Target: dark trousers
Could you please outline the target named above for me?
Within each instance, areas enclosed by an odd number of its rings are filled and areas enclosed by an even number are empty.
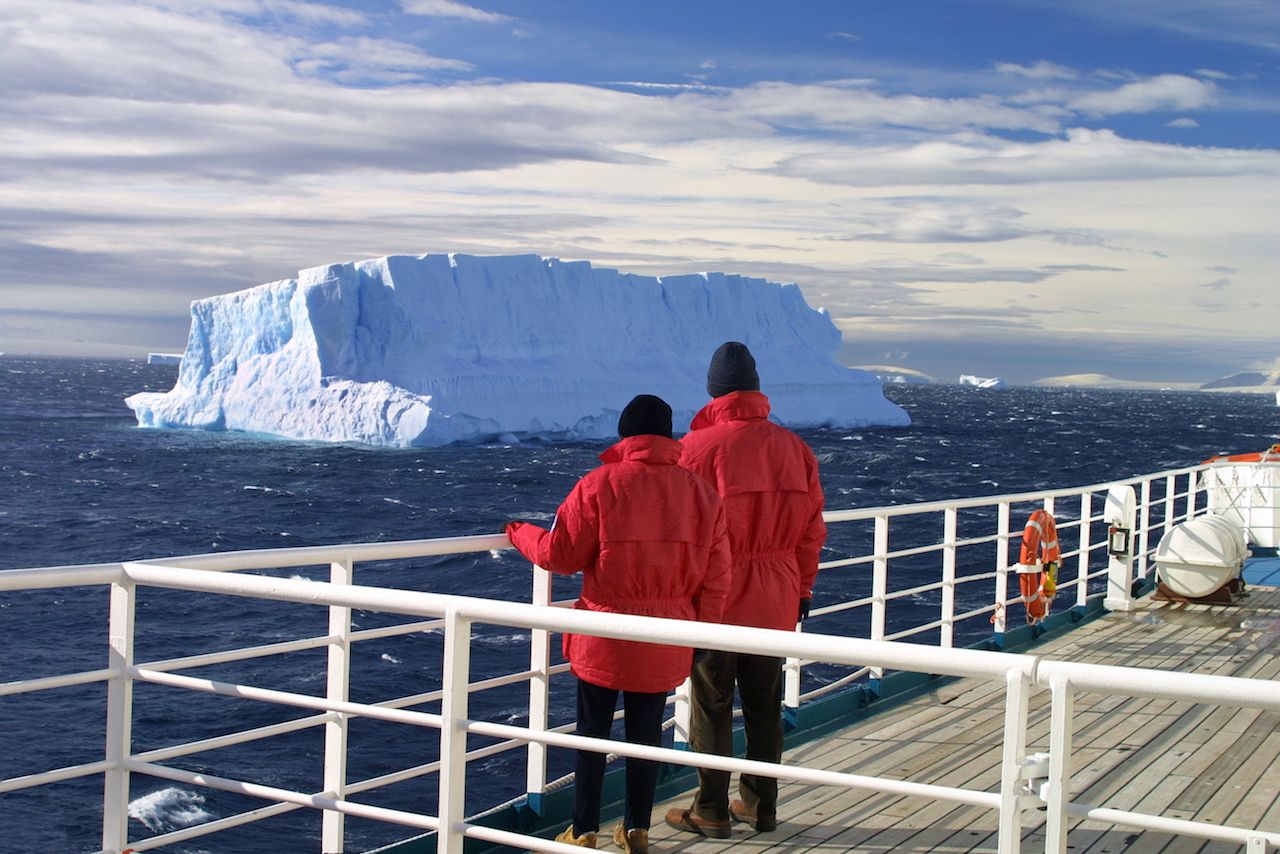
[[[709,650],[701,653],[695,662],[691,674],[691,705],[690,746],[696,752],[732,756],[733,709],[735,682],[743,711],[747,759],[778,763],[782,755],[783,733],[781,710],[782,658]],[[700,818],[723,821],[730,819],[729,806],[730,771],[699,769],[699,787],[692,809]],[[761,818],[776,818],[778,790],[776,778],[742,774],[739,783],[740,796],[746,808]]]
[[[574,834],[598,832],[606,754],[580,750],[576,752],[573,821]],[[624,819],[625,829],[649,829],[655,794],[659,763],[654,761],[625,758],[626,791]],[[661,745],[661,729],[667,694],[625,691],[623,695],[625,739],[631,743],[656,746]],[[578,679],[576,735],[609,738],[619,691]]]

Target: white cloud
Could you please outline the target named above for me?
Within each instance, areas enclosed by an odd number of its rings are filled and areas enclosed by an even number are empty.
[[[1093,115],[1108,115],[1122,113],[1141,113],[1157,111],[1184,111],[1206,106],[1212,102],[1217,88],[1212,82],[1174,74],[1164,74],[1144,80],[1126,84],[1114,90],[1082,94],[1072,99],[1069,105],[1074,109]]]
[[[1231,80],[1236,78],[1232,75],[1218,70],[1203,68],[1195,69],[1195,73],[1200,76],[1215,80]]]
[[[1200,127],[1199,122],[1193,118],[1187,117],[1180,117],[1166,123],[1167,127],[1183,129],[1188,128],[1196,128]]]
[[[501,23],[511,20],[509,16],[482,10],[455,0],[401,0],[401,7],[406,14],[433,17],[447,17],[487,23]]]
[[[935,130],[956,130],[966,128],[988,128],[1006,130],[1029,130],[1050,133],[1058,130],[1058,110],[1037,106],[1026,108],[1010,106],[991,96],[960,98],[941,98],[912,95],[888,96],[861,87],[866,81],[859,81],[857,86],[835,83],[802,85],[774,82],[764,82],[731,91],[718,103],[706,102],[706,108],[780,126],[803,126],[811,129],[846,130],[887,126]]]
[[[1074,79],[1079,76],[1077,72],[1070,68],[1043,60],[1031,66],[1026,66],[1013,63],[997,63],[993,68],[998,73],[1039,80],[1050,79]]]
[[[415,45],[397,41],[359,36],[342,38],[337,41],[307,45],[300,50],[294,64],[295,68],[309,75],[323,75],[327,78],[345,82],[359,83],[370,81],[396,82],[420,80],[422,71],[453,70],[463,71],[472,69],[471,63],[428,55]]]
[[[998,242],[1023,238],[1035,232],[1018,222],[1025,216],[1023,211],[1011,207],[957,198],[934,197],[893,199],[882,209],[873,208],[856,216],[855,230],[849,234],[848,239],[897,243],[961,243]]]
[[[887,146],[866,149],[808,148],[781,159],[775,166],[777,173],[811,180],[861,186],[974,184],[985,185],[1090,181],[1116,181],[1131,182],[1161,178],[1260,175],[1280,178],[1280,150],[1190,149],[1173,145],[1127,139],[1107,130],[1076,129],[1069,130],[1065,138],[1038,142],[1016,142],[989,135],[955,134],[909,145]]]
[[[348,8],[300,0],[260,0],[263,10],[272,14],[292,19],[303,23],[328,24],[349,27],[357,27],[367,23],[367,17],[362,13]]]

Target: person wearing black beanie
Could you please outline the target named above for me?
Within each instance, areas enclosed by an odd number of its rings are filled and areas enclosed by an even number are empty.
[[[707,372],[707,390],[713,399],[697,414],[682,441],[681,465],[716,485],[724,502],[733,557],[732,586],[724,623],[790,631],[806,618],[826,532],[822,516],[823,498],[815,455],[799,436],[770,420],[771,404],[761,389],[755,359],[746,344],[729,340],[716,349]],[[779,763],[783,744],[781,709],[782,658],[771,656],[708,650],[695,658],[691,674],[690,748],[699,753],[731,756],[733,745],[733,700],[736,690],[742,705],[748,759]],[[733,821],[747,822],[759,833],[777,828],[778,788],[775,778],[744,773],[739,776],[739,798],[730,800],[730,772],[699,768],[699,787],[689,808],[672,808],[665,817],[667,825],[705,837],[729,838]]]
[[[657,435],[672,439],[672,408],[659,397],[647,394],[640,394],[633,398],[622,411],[618,424],[618,433],[621,439],[639,435]]]
[[[721,345],[712,356],[707,375],[707,391],[711,397],[718,398],[735,391],[760,391],[760,383],[755,360],[746,344],[730,340]]]
[[[625,405],[618,422],[619,441],[601,455],[602,465],[582,478],[559,507],[551,530],[521,520],[508,523],[505,530],[513,546],[536,565],[555,573],[584,575],[577,609],[718,622],[726,607],[730,584],[730,547],[722,501],[712,485],[679,464],[682,445],[672,438],[672,409],[662,398],[642,393]],[[565,633],[564,652],[578,681],[576,735],[609,738],[619,694],[623,695],[626,740],[638,744],[660,746],[667,694],[690,675],[691,648]],[[627,758],[624,817],[613,833],[613,841],[628,854],[646,854],[659,767],[655,761]],[[580,847],[597,848],[605,761],[604,754],[583,750],[576,752],[573,821],[555,840]]]

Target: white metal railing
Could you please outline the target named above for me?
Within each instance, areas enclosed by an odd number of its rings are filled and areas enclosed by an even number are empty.
[[[305,807],[323,809],[323,850],[342,851],[346,814],[440,832],[441,850],[459,851],[464,836],[550,852],[568,847],[467,823],[463,814],[465,765],[514,748],[526,751],[526,793],[533,798],[548,790],[546,748],[581,747],[681,764],[762,773],[783,779],[915,795],[1000,810],[1000,851],[1018,851],[1021,816],[1027,811],[1026,708],[1033,687],[1053,691],[1053,721],[1047,782],[1049,850],[1064,851],[1066,816],[1078,816],[1246,844],[1252,839],[1280,848],[1280,836],[1072,803],[1068,800],[1071,696],[1084,690],[1280,709],[1280,686],[1267,682],[1041,661],[1036,657],[955,648],[958,625],[1006,632],[1007,610],[1021,597],[1008,598],[1009,554],[1019,535],[1010,520],[1031,506],[1078,508],[1078,514],[1059,522],[1064,568],[1075,557],[1075,578],[1060,578],[1059,596],[1081,607],[1107,594],[1109,606],[1123,607],[1132,579],[1146,575],[1151,534],[1206,511],[1200,466],[1125,481],[1142,497],[1127,520],[1104,518],[1094,506],[1114,485],[826,513],[831,530],[870,523],[871,552],[823,562],[823,583],[855,568],[871,567],[870,595],[813,609],[814,618],[868,612],[869,638],[781,632],[577,611],[555,606],[550,574],[536,571],[530,604],[354,585],[356,563],[484,551],[510,547],[503,535],[216,554],[129,563],[0,572],[0,591],[110,584],[108,668],[0,683],[0,696],[104,682],[108,687],[105,759],[0,781],[0,793],[93,775],[104,775],[103,852],[143,851]],[[1001,791],[992,793],[702,755],[679,749],[654,748],[570,736],[571,724],[553,727],[548,713],[551,677],[567,668],[551,662],[549,635],[565,631],[788,656],[785,703],[792,707],[865,677],[880,678],[887,669],[1004,681],[1007,693]],[[325,606],[330,617],[325,635],[144,663],[133,661],[138,587],[220,593]],[[310,709],[306,717],[138,753],[132,752],[133,686],[139,682]],[[182,756],[269,738],[317,726],[325,728],[323,777],[318,791],[300,792],[172,768],[162,763]],[[372,703],[349,701],[350,647],[360,641],[439,628],[445,637],[441,689]],[[128,840],[129,775],[136,773],[265,798],[270,806],[142,840]],[[346,728],[357,717],[440,730],[440,758],[366,780],[348,780]],[[326,647],[326,691],[323,697],[194,677],[173,671]],[[530,631],[532,651],[528,669],[469,681],[470,626],[478,621]],[[362,792],[427,775],[439,776],[438,814],[408,813],[359,801]],[[468,719],[468,698],[479,691],[527,683],[530,711],[526,727]],[[1136,555],[1106,558],[1104,538],[1093,540],[1094,524],[1127,522],[1135,529]],[[895,588],[890,567],[936,557],[940,581]],[[330,564],[329,583],[269,578],[239,571]],[[936,594],[938,614],[890,633],[900,603]],[[413,621],[376,629],[352,630],[352,607],[414,617]],[[831,683],[800,694],[801,670],[816,663],[849,671]],[[676,745],[687,727],[687,694],[675,692]],[[951,652],[938,657],[933,644],[900,642],[931,633]],[[467,752],[466,734],[486,735],[498,741]],[[410,710],[429,701],[442,704],[438,714]]]

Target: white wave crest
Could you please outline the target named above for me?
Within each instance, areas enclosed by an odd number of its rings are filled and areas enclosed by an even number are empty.
[[[382,653],[380,656],[380,660],[394,664],[400,664],[401,660],[387,653]]]
[[[169,787],[141,796],[128,804],[128,816],[141,822],[152,832],[164,832],[205,822],[215,818],[213,814],[204,808],[205,798],[200,793],[173,787]]]

